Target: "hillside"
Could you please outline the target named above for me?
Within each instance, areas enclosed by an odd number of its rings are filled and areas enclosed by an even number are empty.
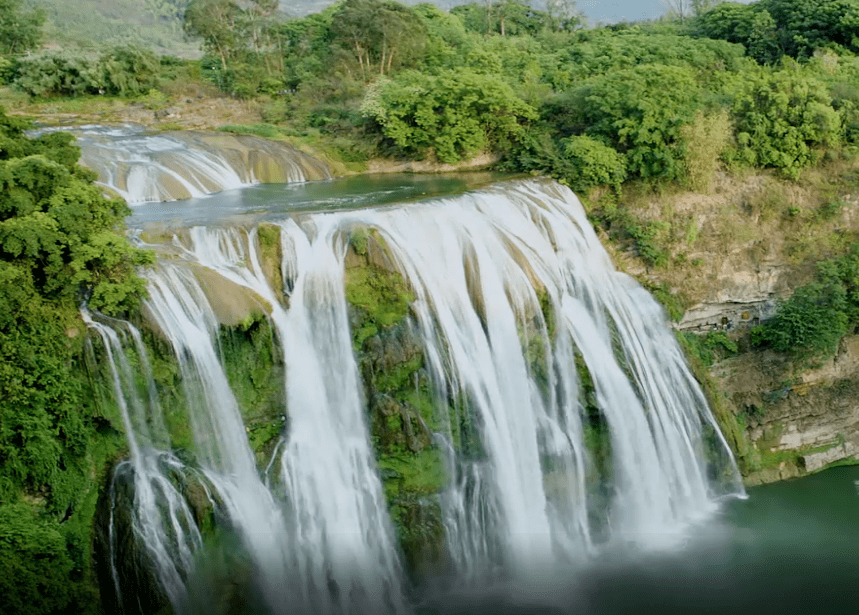
[[[120,45],[132,44],[151,49],[157,53],[189,58],[200,57],[199,44],[186,38],[182,32],[181,16],[187,3],[182,0],[147,0],[143,2],[132,0],[29,0],[28,5],[42,9],[45,13],[44,40],[48,48],[67,50],[91,50]]]

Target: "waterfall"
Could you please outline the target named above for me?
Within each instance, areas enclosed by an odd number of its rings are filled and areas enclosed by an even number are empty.
[[[377,465],[344,284],[353,230],[371,229],[385,269],[401,277],[412,295],[407,324],[421,352],[434,397],[433,446],[444,460],[447,480],[438,497],[453,577],[463,587],[505,582],[538,587],[548,571],[573,570],[612,544],[633,545],[646,549],[673,544],[689,525],[712,513],[720,496],[743,494],[735,463],[658,305],[633,279],[614,269],[573,193],[554,182],[532,180],[506,183],[456,197],[428,200],[404,206],[307,215],[273,221],[280,235],[282,290],[266,272],[257,229],[196,227],[174,238],[175,256],[149,272],[147,309],[179,359],[200,470],[253,562],[256,578],[270,613],[286,612],[286,605],[318,613],[402,612],[408,610],[408,588]],[[264,473],[258,469],[218,351],[216,313],[197,279],[201,268],[256,296],[275,332],[284,367],[285,431]],[[137,465],[140,425],[128,419],[131,459]],[[112,349],[111,328],[92,324]],[[178,589],[169,599],[178,612],[186,600]],[[178,565],[177,580],[190,573]],[[149,476],[135,465],[135,475]]]
[[[171,470],[183,471],[183,464],[171,454],[153,447],[157,445],[168,448],[169,444],[157,400],[151,387],[152,381],[145,350],[138,331],[128,323],[113,323],[117,328],[93,319],[85,310],[83,316],[87,326],[98,334],[106,351],[111,386],[128,439],[131,458],[116,468],[110,489],[111,509],[109,548],[110,567],[118,601],[127,611],[137,611],[130,605],[141,604],[137,596],[123,596],[120,579],[118,559],[131,556],[118,548],[113,516],[116,512],[116,485],[121,478],[132,481],[134,502],[131,525],[156,570],[160,588],[178,613],[187,612],[188,606],[187,582],[193,566],[193,552],[202,544],[202,538],[186,501],[169,478]],[[135,374],[125,353],[123,342],[118,331],[131,338],[134,353],[141,365],[150,395],[144,398],[135,384]]]
[[[324,165],[289,145],[250,136],[184,132],[150,134],[132,125],[109,129],[85,126],[74,130],[82,151],[81,163],[98,172],[100,182],[131,204],[188,199],[263,182],[286,183],[328,178],[330,174]]]

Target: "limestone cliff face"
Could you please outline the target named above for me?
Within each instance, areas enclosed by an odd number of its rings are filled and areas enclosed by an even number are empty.
[[[813,279],[816,261],[845,252],[859,229],[859,205],[842,178],[856,171],[838,166],[837,174],[810,176],[802,182],[789,182],[766,176],[738,177],[720,176],[711,194],[656,195],[628,204],[640,219],[666,225],[662,240],[669,253],[669,265],[648,268],[631,250],[615,252],[615,260],[627,271],[652,284],[665,285],[687,306],[675,329],[702,335],[720,330],[738,345],[738,354],[719,361],[709,369],[723,421],[733,418],[738,425],[723,426],[723,431],[742,433],[747,441],[736,445],[747,484],[777,481],[817,471],[833,463],[859,462],[859,337],[844,338],[836,355],[813,368],[778,353],[751,348],[750,329],[775,313],[778,301]]]
[[[753,351],[723,360],[712,367],[711,372],[733,413],[744,426],[750,447],[750,459],[746,481],[753,484],[790,478],[819,470],[832,463],[854,460],[859,453],[859,335],[843,339],[837,355],[815,368],[802,371],[796,370],[789,360],[770,351]]]

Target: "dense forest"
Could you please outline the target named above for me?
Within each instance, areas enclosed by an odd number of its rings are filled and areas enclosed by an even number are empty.
[[[226,129],[310,143],[356,168],[374,158],[417,159],[449,164],[488,154],[495,169],[553,176],[586,198],[592,219],[614,239],[634,247],[648,266],[668,266],[658,224],[642,222],[624,208],[625,193],[672,188],[708,192],[718,172],[764,172],[789,180],[834,161],[856,160],[859,132],[859,0],[762,0],[749,4],[710,1],[672,2],[673,12],[663,20],[589,28],[571,1],[555,0],[539,10],[516,0],[464,4],[446,12],[431,4],[406,5],[390,0],[344,0],[303,18],[286,18],[275,0],[147,0],[151,21],[199,43],[204,56],[195,61],[156,53],[151,47],[112,44],[122,36],[102,38],[107,44],[72,52],[46,49],[45,17],[63,3],[39,9],[20,0],[0,0],[0,79],[10,91],[37,101],[110,96],[156,105],[194,81],[211,84],[225,97],[254,100],[260,107],[260,123]],[[144,286],[133,270],[152,258],[123,239],[124,203],[103,197],[91,174],[77,165],[78,151],[63,133],[26,137],[27,123],[0,113],[0,552],[0,613],[99,612],[100,606],[91,565],[90,539],[95,503],[107,463],[122,453],[124,441],[101,422],[85,372],[80,305],[116,316],[133,312]],[[822,255],[818,278],[785,302],[779,315],[752,333],[755,343],[785,351],[832,352],[840,337],[859,325],[859,250]]]

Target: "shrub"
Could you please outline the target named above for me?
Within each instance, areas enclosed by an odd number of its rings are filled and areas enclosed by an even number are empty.
[[[723,110],[715,114],[705,115],[702,111],[698,111],[693,121],[681,128],[681,135],[685,145],[684,161],[685,165],[685,184],[691,190],[703,192],[708,192],[714,175],[718,167],[721,156],[727,147],[731,136],[731,128],[727,111]]]
[[[49,52],[18,59],[12,81],[13,86],[33,97],[68,96],[75,96],[98,93],[103,87],[103,75],[95,61],[86,57],[54,52]]]
[[[792,352],[797,355],[812,357],[829,356],[837,350],[838,343],[847,330],[848,317],[846,312],[848,307],[846,290],[841,284],[815,282],[799,288],[788,300],[780,302],[776,315],[762,324],[752,329],[752,344],[760,346],[768,346],[779,352]]]
[[[605,185],[610,186],[618,190],[626,177],[626,166],[623,156],[612,148],[595,139],[585,136],[574,136],[562,140],[563,151],[572,164],[571,176],[566,178],[573,190],[585,190],[592,187]]]

